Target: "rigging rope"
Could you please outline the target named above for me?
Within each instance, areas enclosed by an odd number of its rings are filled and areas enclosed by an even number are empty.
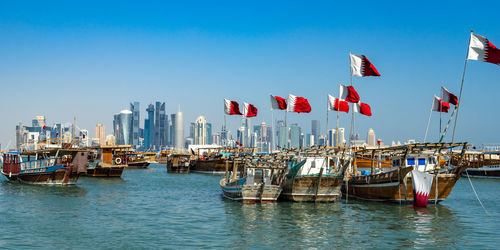
[[[481,206],[485,212],[488,216],[491,216],[488,212],[479,198],[477,193],[470,179],[470,177],[467,170],[464,172],[466,172],[469,182],[473,190],[475,195]]]

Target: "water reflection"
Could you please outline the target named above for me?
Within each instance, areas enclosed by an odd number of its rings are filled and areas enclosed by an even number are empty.
[[[0,194],[5,195],[15,196],[38,197],[58,196],[63,197],[81,197],[87,195],[87,190],[77,185],[59,186],[61,185],[36,185],[24,184],[16,182],[5,181],[1,183],[1,189]]]

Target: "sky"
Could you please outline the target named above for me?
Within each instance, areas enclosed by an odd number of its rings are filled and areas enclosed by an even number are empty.
[[[373,117],[356,114],[356,131],[364,139],[370,127],[386,143],[410,139],[423,140],[433,96],[439,95],[441,84],[458,96],[471,28],[500,47],[500,22],[494,10],[500,9],[500,2],[494,1],[485,6],[463,1],[376,2],[353,1],[340,3],[333,1],[125,1],[1,1],[0,6],[0,109],[2,115],[0,126],[0,142],[3,148],[15,146],[15,127],[18,122],[29,125],[36,115],[45,115],[48,123],[69,122],[76,116],[78,127],[88,130],[93,137],[95,124],[104,123],[107,134],[112,133],[112,115],[128,108],[131,101],[140,101],[142,128],[147,104],[157,101],[166,102],[167,113],[175,113],[179,108],[184,112],[186,136],[189,124],[203,114],[218,132],[224,120],[223,98],[254,104],[259,110],[259,115],[251,120],[252,124],[271,123],[269,94],[285,97],[289,94],[306,97],[311,104],[312,112],[308,114],[288,113],[288,123],[299,123],[304,133],[311,133],[311,120],[321,120],[321,130],[326,132],[326,94],[338,95],[338,84],[350,84],[349,53],[366,55],[381,73],[381,77],[353,77],[353,83],[363,102],[371,105]],[[476,145],[500,142],[499,121],[500,66],[478,61],[468,61],[455,141],[467,141]],[[428,137],[432,141],[438,140],[440,113],[433,112]],[[240,118],[232,116],[227,118],[228,127],[234,132],[240,124]],[[351,116],[341,113],[340,125],[348,130]],[[329,129],[335,128],[336,112],[329,112]],[[282,119],[285,113],[275,110],[273,118]],[[447,122],[450,114],[442,114],[443,123]]]

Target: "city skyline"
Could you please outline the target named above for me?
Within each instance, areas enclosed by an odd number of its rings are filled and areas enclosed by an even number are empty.
[[[264,9],[252,4],[232,3],[214,9],[211,4],[201,2],[191,7],[165,3],[152,6],[126,3],[119,5],[100,3],[103,12],[95,11],[96,1],[78,5],[39,3],[1,3],[0,14],[1,55],[0,78],[5,95],[0,99],[0,108],[6,115],[0,126],[0,142],[3,149],[15,144],[14,128],[20,121],[28,125],[31,118],[43,113],[51,123],[70,122],[77,116],[77,126],[90,130],[98,123],[103,123],[108,130],[112,128],[111,116],[128,105],[127,99],[143,103],[142,109],[153,100],[167,101],[166,112],[171,115],[180,104],[185,115],[184,120],[193,121],[201,114],[211,121],[214,131],[219,131],[224,121],[222,98],[255,104],[260,112],[252,121],[255,125],[263,121],[271,125],[269,94],[285,97],[289,94],[306,97],[313,108],[310,114],[288,114],[288,123],[297,123],[306,131],[310,131],[310,120],[321,121],[321,134],[326,134],[326,94],[338,95],[338,83],[349,84],[349,52],[366,55],[382,74],[379,78],[353,78],[354,86],[363,100],[372,106],[373,117],[356,116],[356,131],[363,134],[371,127],[386,141],[403,141],[412,138],[422,142],[433,95],[439,95],[441,85],[458,95],[470,29],[489,38],[492,43],[499,46],[500,36],[495,17],[469,11],[467,2],[432,3],[433,8],[414,6],[408,8],[386,4],[371,8],[359,8],[352,3],[267,3]],[[499,66],[470,60],[468,66],[455,141],[467,141],[475,144],[499,142],[500,138],[495,132],[498,119],[483,107],[497,104],[498,81],[500,74]],[[432,115],[428,139],[438,141],[439,114]],[[234,138],[240,124],[238,118],[227,116],[227,124]],[[349,134],[350,114],[342,113],[340,122]],[[329,130],[334,128],[336,114],[329,111]],[[346,9],[358,9],[359,18],[354,20]],[[283,119],[284,113],[274,110],[274,120]],[[447,122],[449,114],[443,114],[443,123]],[[500,4],[493,3],[492,10]],[[69,89],[81,89],[78,93]]]

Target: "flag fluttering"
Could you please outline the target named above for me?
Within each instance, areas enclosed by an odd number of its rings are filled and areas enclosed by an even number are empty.
[[[345,86],[341,84],[340,85],[339,91],[340,95],[339,94],[340,98],[342,100],[348,101],[346,102],[356,103],[360,101],[360,98],[353,86]]]
[[[244,111],[243,115],[246,117],[253,117],[257,116],[258,110],[254,105],[244,102]]]
[[[271,108],[274,109],[286,110],[287,108],[287,104],[285,99],[281,97],[270,95],[271,103]]]
[[[349,111],[349,105],[347,102],[334,97],[329,94],[328,97],[328,110],[332,110],[344,112],[348,113]]]
[[[448,91],[445,87],[442,86],[441,88],[442,92],[442,98],[443,96],[442,102],[450,103],[456,106],[458,104],[458,100],[457,96]]]
[[[379,72],[378,71],[370,61],[363,55],[358,55],[350,54],[351,74],[353,76],[359,76],[363,77],[370,76],[380,76]]]
[[[471,33],[471,35],[467,60],[477,60],[491,63],[495,64],[500,65],[500,50],[494,45],[486,38],[477,34]]]
[[[445,102],[443,102],[441,98],[439,98],[436,96],[434,96],[432,108],[432,111],[443,112],[448,113],[448,111],[450,108],[450,107],[449,103]]]
[[[236,101],[232,101],[225,99],[224,100],[224,110],[226,115],[242,115],[242,114],[239,109],[239,105]]]
[[[302,97],[298,97],[294,95],[289,94],[287,102],[287,110],[288,112],[305,113],[310,113],[311,111],[311,107],[307,99]]]
[[[353,104],[353,112],[357,112],[367,116],[372,116],[371,108],[368,104],[360,102]]]

